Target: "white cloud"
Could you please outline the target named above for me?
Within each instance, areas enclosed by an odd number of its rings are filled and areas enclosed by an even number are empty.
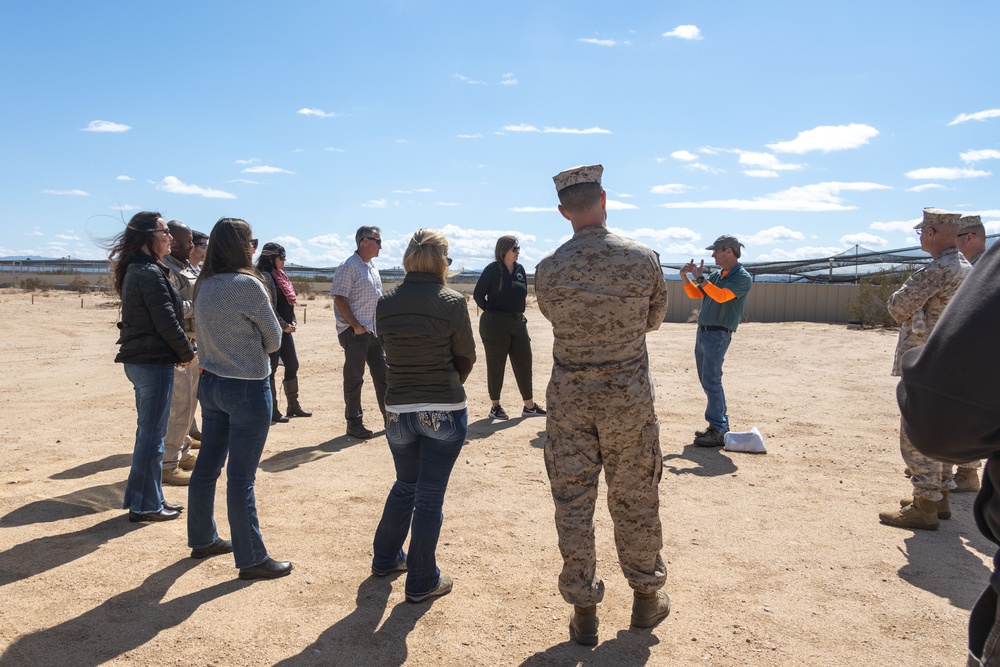
[[[585,38],[579,38],[578,41],[591,44],[602,46],[611,47],[615,46],[616,42],[615,40],[607,39]]]
[[[556,206],[546,207],[524,206],[526,207],[518,207],[508,208],[509,211],[517,213],[527,213],[550,212],[557,212],[558,210]]]
[[[696,155],[686,150],[679,150],[670,154],[670,156],[678,160],[690,162],[698,159]]]
[[[777,248],[767,253],[762,254],[756,257],[756,261],[791,261],[805,259],[811,259],[819,257],[826,257],[838,254],[846,250],[842,247],[826,247],[804,246],[799,248],[788,250],[781,248]]]
[[[779,173],[775,171],[767,169],[750,169],[742,171],[745,176],[759,178],[775,178],[779,176]]]
[[[884,246],[888,245],[888,241],[881,237],[863,232],[843,236],[839,239],[841,243],[847,245],[859,245],[868,247],[877,246]]]
[[[623,193],[615,193],[615,196],[622,198],[628,199],[629,198],[633,198],[634,196],[633,194]]]
[[[640,238],[649,239],[659,242],[688,242],[692,243],[697,242],[700,238],[700,234],[687,228],[679,227],[655,228],[639,228],[632,230],[625,230],[614,227],[610,228],[614,233],[636,239]]]
[[[37,228],[33,229],[35,230],[29,232],[25,232],[24,235],[31,236],[44,236],[44,233],[42,232]]]
[[[482,138],[482,134],[478,133],[473,134],[461,134],[457,135],[457,138],[464,139],[471,139]]]
[[[960,158],[965,162],[974,162],[987,159],[1000,159],[1000,151],[993,149],[984,149],[980,150],[971,150],[960,154]]]
[[[776,226],[758,232],[743,241],[749,245],[770,245],[784,241],[800,241],[806,239],[803,233],[781,226]]]
[[[63,196],[90,196],[88,192],[81,190],[77,189],[69,190],[60,190],[46,189],[41,192],[48,194]]]
[[[685,164],[685,168],[693,170],[698,170],[713,174],[724,173],[724,169],[714,167],[701,163],[695,162]]]
[[[314,108],[303,108],[295,112],[301,115],[314,117],[327,118],[334,117],[337,115],[333,112],[327,112],[323,110]]]
[[[133,179],[132,177],[125,175],[120,175],[116,177],[117,182],[118,181],[132,181]]]
[[[273,174],[277,173],[290,174],[294,174],[294,172],[281,168],[272,166],[263,165],[259,166],[254,166],[243,169],[241,173],[260,174]]]
[[[542,133],[575,134],[611,134],[612,132],[599,127],[595,127],[583,129],[546,127],[541,128],[528,124],[520,124],[516,125],[505,125],[502,129],[509,132]]]
[[[826,153],[834,151],[856,148],[868,144],[870,139],[878,135],[878,131],[873,127],[863,124],[853,123],[845,126],[819,126],[810,130],[799,132],[795,139],[789,141],[767,144],[767,147],[777,152],[801,154],[811,151],[818,150]]]
[[[919,220],[915,219],[908,221],[880,221],[872,222],[869,226],[872,230],[887,232],[892,232],[909,233],[913,232],[913,227]]]
[[[56,234],[54,237],[65,241],[76,241],[81,240],[79,236],[72,232],[67,232],[60,234]]]
[[[845,204],[839,194],[844,191],[864,191],[892,189],[888,186],[864,182],[847,183],[841,182],[824,182],[816,184],[796,187],[752,199],[736,199],[670,203],[658,205],[665,208],[692,209],[717,209],[771,211],[799,211],[808,212],[852,210],[858,207]]]
[[[435,191],[433,189],[424,187],[426,188],[419,188],[408,190],[400,190],[402,189],[392,190],[392,194],[409,194],[428,193],[432,193]]]
[[[437,201],[439,202],[434,202],[434,205],[448,207],[455,207],[461,205],[457,202],[453,202]]]
[[[369,200],[361,205],[362,207],[371,208],[386,208],[388,205],[388,201],[385,199],[375,199],[373,200]]]
[[[513,73],[508,72],[503,74],[500,81],[500,85],[508,86],[512,86],[517,85],[518,82]]]
[[[951,126],[966,122],[971,120],[982,121],[992,118],[1000,117],[1000,109],[991,109],[969,114],[960,114],[947,125]]]
[[[737,150],[739,157],[739,164],[773,172],[778,171],[795,171],[803,169],[806,165],[791,163],[784,163],[775,156],[769,153]],[[744,173],[748,175],[755,175],[745,171]]]
[[[130,126],[114,122],[99,120],[94,120],[89,123],[86,128],[81,128],[81,131],[108,133],[119,133],[126,132],[132,128]]]
[[[453,74],[453,78],[468,84],[471,85],[486,85],[486,81],[475,80],[457,73]]]
[[[990,176],[992,172],[967,168],[957,168],[935,167],[912,170],[905,173],[906,177],[917,180],[952,180]]]
[[[654,186],[650,189],[650,193],[655,194],[680,194],[689,190],[692,189],[691,186],[680,184],[672,183],[670,184],[666,184]]]
[[[663,37],[674,37],[686,40],[701,40],[703,38],[698,27],[694,25],[680,25],[673,30],[662,34]]]
[[[244,185],[265,185],[264,182],[246,179],[231,179],[224,182],[228,183],[232,183]]]
[[[606,199],[606,206],[607,210],[632,210],[639,208],[635,205],[611,199]]]
[[[238,159],[233,162],[238,165],[252,165],[260,162],[260,159],[256,158],[252,158],[248,159]]]
[[[915,192],[917,193],[933,189],[946,189],[946,187],[942,185],[933,183],[923,184],[906,189],[905,191],[910,192]]]
[[[331,147],[325,147],[324,150],[328,152],[342,153],[346,152],[345,150],[341,148]]]
[[[118,206],[113,206],[111,210],[116,210],[124,212],[128,212],[140,210],[142,209],[136,205],[120,205]]]
[[[174,176],[167,176],[160,183],[156,185],[156,189],[162,191],[175,194],[192,195],[197,195],[207,198],[230,199],[236,199],[236,195],[220,190],[210,189],[184,183]]]

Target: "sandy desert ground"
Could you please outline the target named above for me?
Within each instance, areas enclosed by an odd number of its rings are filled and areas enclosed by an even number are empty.
[[[807,323],[741,325],[727,359],[725,380],[734,429],[760,428],[770,452],[763,456],[692,447],[693,430],[703,427],[704,401],[693,366],[694,326],[670,323],[649,336],[664,459],[661,504],[673,613],[654,631],[629,630],[630,591],[616,563],[610,519],[602,500],[596,518],[601,573],[607,585],[599,646],[591,650],[568,642],[568,614],[555,585],[560,563],[542,454],[545,432],[542,418],[489,422],[484,363],[478,363],[469,382],[470,434],[449,486],[438,561],[456,579],[453,593],[430,604],[406,604],[402,578],[370,578],[371,538],[393,476],[384,436],[363,442],[344,436],[341,364],[329,298],[308,301],[297,337],[302,401],[316,416],[273,427],[261,462],[257,490],[263,535],[273,556],[294,561],[293,575],[276,581],[240,582],[231,558],[188,559],[185,522],[130,524],[120,506],[132,448],[135,417],[131,386],[114,360],[117,311],[97,294],[0,292],[0,361],[6,373],[0,394],[0,667],[111,665],[436,665],[949,665],[964,664],[967,615],[987,579],[993,548],[974,528],[971,493],[953,497],[954,517],[935,532],[913,532],[879,525],[877,511],[894,506],[909,490],[898,451],[894,379],[889,375],[896,333]],[[551,362],[551,330],[535,308],[530,309],[536,395],[542,402]],[[503,402],[511,410],[519,401],[509,372]],[[186,502],[184,488],[167,487],[169,500]],[[370,385],[365,387],[366,410],[378,414]],[[228,535],[220,497],[220,531]]]

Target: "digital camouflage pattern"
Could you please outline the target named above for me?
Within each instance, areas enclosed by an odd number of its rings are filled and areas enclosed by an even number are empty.
[[[594,183],[601,184],[603,169],[603,165],[599,165],[581,166],[572,168],[559,173],[553,179],[557,193],[567,187],[583,183]]]
[[[948,303],[973,267],[961,254],[956,247],[947,249],[936,259],[912,274],[900,289],[889,298],[887,305],[888,311],[895,321],[901,325],[892,372],[892,376],[900,376],[901,358],[906,351],[924,344]],[[923,308],[926,325],[923,331],[913,331],[913,315]]]
[[[540,311],[553,325],[553,369],[546,396],[548,409],[545,460],[553,497],[559,544],[564,563],[558,584],[564,600],[574,605],[589,606],[603,600],[604,583],[597,575],[593,518],[602,466],[608,487],[608,506],[614,523],[616,546],[622,571],[634,590],[647,593],[661,589],[667,578],[666,566],[661,556],[662,532],[659,511],[659,484],[663,470],[645,334],[659,327],[667,309],[666,290],[657,254],[644,245],[610,233],[605,226],[584,228],[536,266],[535,289]]]
[[[935,208],[924,208],[922,220],[914,226],[914,229],[920,229],[927,226],[936,225],[958,225],[961,218],[961,214]]]

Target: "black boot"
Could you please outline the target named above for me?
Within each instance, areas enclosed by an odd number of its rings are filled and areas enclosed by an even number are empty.
[[[286,410],[288,417],[311,417],[313,413],[303,409],[298,400],[298,385],[297,378],[285,379],[283,383],[285,392],[287,399],[287,408]]]
[[[272,374],[269,379],[272,396],[272,410],[271,425],[278,423],[288,423],[289,419],[281,414],[278,407],[275,378],[273,374]]]

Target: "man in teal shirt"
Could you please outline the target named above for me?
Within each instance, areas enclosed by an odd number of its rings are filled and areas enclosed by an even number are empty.
[[[698,321],[695,354],[699,379],[707,397],[705,418],[709,425],[707,429],[696,432],[695,445],[707,447],[722,446],[729,424],[724,389],[722,383],[722,365],[733,335],[741,321],[753,279],[739,262],[743,245],[735,236],[722,235],[706,250],[712,250],[712,258],[721,269],[704,276],[704,259],[697,266],[693,259],[682,267],[680,274],[684,290],[690,298],[702,300]],[[694,277],[694,283],[688,277],[688,273]]]

